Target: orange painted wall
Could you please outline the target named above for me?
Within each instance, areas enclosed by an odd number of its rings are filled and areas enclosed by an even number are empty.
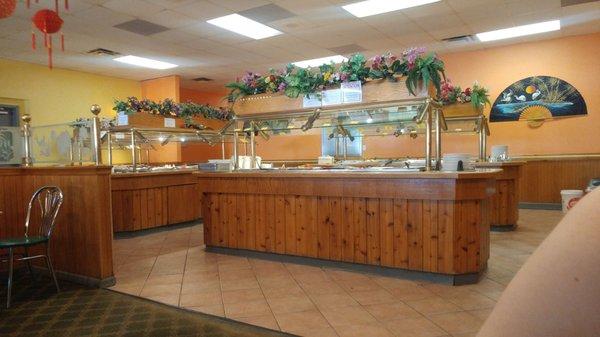
[[[524,122],[510,122],[490,123],[491,135],[488,139],[488,153],[492,145],[499,144],[509,145],[509,154],[514,155],[600,153],[600,67],[598,63],[600,52],[600,33],[596,33],[542,41],[504,46],[475,51],[453,53],[440,56],[446,64],[446,74],[455,83],[463,87],[471,86],[475,79],[490,90],[490,100],[493,102],[502,90],[514,82],[523,78],[536,75],[545,75],[558,77],[572,84],[584,97],[588,110],[588,116],[557,119],[545,122],[540,128],[532,129]],[[365,158],[385,157],[424,156],[424,137],[420,136],[416,139],[405,137],[373,137],[365,139]],[[273,144],[279,140],[271,140],[270,144],[256,147],[259,155],[267,159],[314,159],[320,152],[320,148],[308,149],[321,141],[316,136],[311,135],[287,140],[282,138],[279,145]],[[474,155],[478,154],[477,135],[467,135],[447,134],[443,136],[442,152],[466,152]],[[487,107],[484,112],[488,117],[490,108]]]
[[[192,163],[205,162],[209,159],[220,159],[222,156],[221,145],[216,143],[213,147],[207,144],[190,144],[181,145],[181,161],[185,163]],[[185,88],[180,88],[180,98],[181,102],[187,102],[189,101],[200,104],[209,104],[215,106],[226,106],[227,102],[222,99],[226,95],[226,91],[218,92],[205,92],[197,90]],[[220,130],[225,123],[217,120],[210,120],[202,118],[196,118],[197,122],[201,123],[215,130]]]
[[[180,88],[180,98],[181,102],[185,102],[190,101],[195,103],[204,104],[209,104],[215,106],[227,106],[227,103],[224,99],[227,93],[225,90],[220,92],[208,92],[192,89],[184,88]]]
[[[181,101],[180,100],[180,77],[176,75],[147,80],[141,82],[142,98],[144,98],[156,101],[161,101],[167,98],[169,98],[177,102]]]

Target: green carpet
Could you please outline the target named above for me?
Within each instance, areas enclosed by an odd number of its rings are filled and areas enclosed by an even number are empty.
[[[174,336],[220,337],[291,336],[291,335],[200,313],[192,312],[104,289],[94,289],[63,281],[59,282],[63,291],[58,294],[48,278],[38,276],[36,281],[32,282],[28,274],[21,271],[16,275],[11,308],[5,309],[6,292],[5,288],[6,274],[0,274],[0,281],[3,288],[0,292],[0,336],[5,337],[13,336],[68,337],[98,336],[109,337],[126,337],[149,336],[163,337]]]

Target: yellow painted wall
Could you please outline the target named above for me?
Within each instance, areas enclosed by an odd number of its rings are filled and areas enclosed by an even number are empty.
[[[112,110],[114,98],[122,99],[131,96],[141,97],[141,86],[138,81],[122,79],[82,72],[54,68],[50,70],[46,66],[8,60],[0,58],[0,102],[11,103],[21,100],[24,104],[24,111],[20,111],[20,114],[29,113],[32,118],[32,127],[36,126],[71,122],[80,117],[88,118],[93,116],[89,110],[90,105],[96,103],[102,106],[100,117],[112,118],[116,113]],[[123,153],[115,153],[115,164],[130,161],[129,156]]]
[[[88,73],[55,68],[51,70],[45,66],[0,59],[0,97],[25,100],[26,112],[32,115],[32,125],[43,125],[64,122],[68,122],[80,117],[88,117],[92,116],[89,110],[90,105],[96,103],[102,105],[102,112],[99,116],[110,117],[116,115],[112,108],[114,99],[141,95],[141,86],[138,81],[122,79]]]

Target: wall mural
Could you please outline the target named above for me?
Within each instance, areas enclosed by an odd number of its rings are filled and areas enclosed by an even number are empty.
[[[545,76],[535,76],[519,80],[503,90],[494,103],[491,110],[490,117],[490,122],[517,121],[528,121],[533,126],[539,126],[545,120],[560,117],[564,117],[582,115],[587,115],[587,109],[586,104],[580,93],[570,84],[565,81],[555,77]]]

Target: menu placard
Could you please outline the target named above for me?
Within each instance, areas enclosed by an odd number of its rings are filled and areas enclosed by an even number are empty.
[[[326,90],[322,91],[322,106],[324,106],[337,105],[342,104],[342,90],[340,89],[329,89],[331,90]]]
[[[358,103],[362,102],[362,87],[360,81],[353,81],[351,82],[345,82],[341,83],[342,101],[344,103]]]

